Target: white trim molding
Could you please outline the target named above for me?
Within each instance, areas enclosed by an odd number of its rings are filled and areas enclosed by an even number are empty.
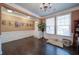
[[[18,8],[18,9],[23,11],[34,16],[38,18],[39,18],[41,17],[36,14],[28,10],[23,8],[24,7],[20,7],[20,6],[13,3],[5,3],[8,5],[13,7]]]
[[[0,55],[2,55],[2,44],[1,39],[2,41],[1,36],[0,34],[0,36]]]
[[[72,11],[79,10],[79,6],[75,7],[72,7],[74,8],[67,9],[63,11],[57,12],[48,16],[46,16],[46,18],[50,18],[56,16],[63,15],[61,14],[71,13]]]

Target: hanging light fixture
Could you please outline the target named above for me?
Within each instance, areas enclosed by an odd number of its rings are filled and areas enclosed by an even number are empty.
[[[41,3],[40,8],[42,10],[46,12],[47,10],[52,8],[52,4],[50,3]]]

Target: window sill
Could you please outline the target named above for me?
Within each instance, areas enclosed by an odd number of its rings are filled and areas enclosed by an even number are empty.
[[[71,36],[59,35],[53,34],[45,33],[48,35],[60,36],[63,37],[72,37],[72,34]]]

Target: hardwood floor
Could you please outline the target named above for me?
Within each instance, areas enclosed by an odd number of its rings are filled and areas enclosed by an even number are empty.
[[[29,38],[26,38],[14,41],[2,44],[2,47],[3,55],[70,55],[74,53],[70,53],[72,52],[65,49],[58,47],[54,45],[48,44],[50,43],[46,43],[42,44],[37,38],[31,37],[27,37]]]
[[[47,46],[44,48],[43,46],[44,52],[43,50],[44,54],[45,55],[71,55],[71,53],[66,50],[55,46],[48,43],[44,46]]]

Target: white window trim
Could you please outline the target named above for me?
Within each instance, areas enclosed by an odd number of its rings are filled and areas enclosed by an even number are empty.
[[[72,36],[72,30],[71,32],[72,27],[71,29],[72,20],[71,15],[73,13],[64,13],[66,14],[56,15],[58,16],[54,16],[51,18],[55,18],[55,25],[54,30],[55,28],[55,33],[54,34],[48,33],[46,31],[46,34],[54,35],[59,36],[70,37]],[[69,27],[70,27],[70,36],[60,35],[58,35],[56,29],[57,29],[56,25],[57,27],[56,21],[57,23],[57,19],[56,18],[60,16],[66,15],[70,14],[70,19],[71,17],[70,23],[71,23]],[[49,17],[49,19],[50,19],[50,18]]]

